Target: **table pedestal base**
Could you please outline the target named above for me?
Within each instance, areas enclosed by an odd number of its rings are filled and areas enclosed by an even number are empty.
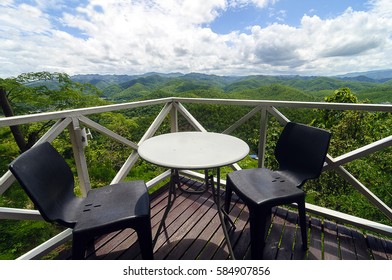
[[[169,212],[176,198],[176,186],[183,192],[191,194],[201,194],[206,192],[210,186],[211,188],[214,202],[217,207],[217,211],[228,248],[231,259],[235,260],[234,254],[230,240],[227,228],[229,223],[235,230],[235,224],[228,215],[222,208],[220,200],[220,168],[217,168],[217,182],[215,186],[213,175],[208,176],[208,170],[205,170],[205,188],[195,191],[191,191],[183,189],[180,182],[179,173],[177,169],[171,169],[171,175],[169,189],[168,199],[168,203],[161,221],[159,225],[158,230],[154,238],[153,243],[153,247],[154,247],[161,232],[165,228],[166,233],[166,227],[165,222]]]

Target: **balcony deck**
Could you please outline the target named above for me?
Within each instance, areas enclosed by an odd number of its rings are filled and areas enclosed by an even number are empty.
[[[302,250],[296,211],[277,207],[273,212],[273,218],[267,238],[264,259],[303,260],[321,260],[326,259],[341,260],[392,260],[392,241],[370,234],[364,234],[358,230],[313,216],[308,216],[308,251]],[[202,195],[187,194],[177,190],[177,197],[166,221],[166,232],[161,233],[157,241],[154,252],[154,258],[158,260],[169,259],[173,260],[216,259],[228,259],[229,255],[210,190]],[[89,251],[88,259],[141,259],[135,231],[128,229],[103,236],[96,240],[94,248]],[[250,259],[248,212],[244,204],[233,195],[232,209],[229,216],[235,221],[236,229],[229,231],[234,252],[237,259]],[[167,191],[163,188],[152,196],[151,209],[153,236],[157,230],[167,203]],[[190,188],[200,187],[202,183],[192,180],[182,178],[183,182]],[[70,259],[70,250],[65,250],[57,258],[62,259]]]

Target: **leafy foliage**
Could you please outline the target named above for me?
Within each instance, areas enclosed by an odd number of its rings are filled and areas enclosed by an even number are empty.
[[[163,74],[154,73],[150,74],[136,76],[100,75],[78,75],[71,78],[79,82],[92,83],[98,87],[108,99],[118,101],[134,100],[138,98],[145,98],[150,94],[158,91],[167,93],[171,96],[197,90],[214,91],[222,93],[221,99],[226,95],[232,95],[232,98],[239,98],[254,99],[265,99],[296,100],[321,101],[327,95],[331,95],[334,90],[341,88],[350,88],[362,100],[367,98],[375,103],[392,102],[392,95],[390,94],[392,87],[392,80],[384,78],[382,79],[354,77],[335,77],[269,76],[258,75],[252,76],[219,76],[194,73],[184,75],[176,73],[172,74]],[[283,87],[280,89],[273,88],[277,86]],[[264,92],[269,95],[263,97]]]
[[[159,76],[155,74],[140,77],[119,76],[109,75],[104,77],[97,75],[70,77],[65,74],[40,72],[24,74],[16,78],[0,79],[0,84],[6,91],[15,115],[101,105],[112,102],[141,100],[175,96],[202,98],[317,101],[352,103],[365,102],[392,102],[388,89],[392,84],[357,81],[318,77],[277,77],[269,76],[225,77],[196,74]],[[327,111],[304,109],[281,109],[282,113],[291,120],[331,130],[333,136],[330,151],[331,156],[338,156],[392,134],[392,119],[389,113],[378,113],[331,110]],[[362,195],[355,190],[335,173],[330,171],[322,175],[319,180],[306,185],[307,201],[312,203],[384,223],[390,223],[383,214],[365,200]],[[130,154],[132,150],[92,130],[93,136],[85,150],[92,186],[99,187],[110,182]],[[2,221],[0,229],[3,234],[0,238],[0,259],[13,259],[57,233],[62,229],[44,222],[28,221]],[[391,185],[392,177],[392,152],[390,148],[352,162],[344,166],[388,205],[392,205]],[[93,120],[124,137],[137,143],[162,108],[158,105],[89,116]],[[243,116],[249,112],[250,108],[225,105],[214,105],[186,104],[187,109],[209,131],[222,132]],[[20,153],[9,129],[2,127],[0,131],[0,170],[4,173],[7,169],[8,163]],[[251,153],[258,154],[260,115],[256,115],[232,133],[247,142],[251,148]],[[20,187],[15,184],[0,197],[0,206],[33,209],[34,207]],[[282,128],[276,119],[269,115],[265,163],[267,167],[276,168],[277,164],[273,155],[274,147]],[[126,179],[141,179],[148,181],[164,169],[139,160]],[[52,143],[67,160],[76,174],[69,134],[66,130]],[[19,127],[24,137],[38,139],[51,123],[39,122]],[[179,130],[191,130],[195,129],[179,114]],[[257,167],[257,161],[247,158],[239,164],[245,168]],[[170,131],[170,121],[166,119],[156,134],[166,133]],[[222,175],[231,170],[223,168]],[[80,195],[78,184],[74,191]],[[102,93],[106,100],[101,98]]]

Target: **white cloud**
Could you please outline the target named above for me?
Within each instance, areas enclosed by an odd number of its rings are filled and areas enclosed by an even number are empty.
[[[259,8],[264,8],[268,6],[269,4],[273,4],[280,0],[228,0],[228,6],[233,7],[242,7],[250,5],[253,5]]]
[[[5,77],[31,71],[59,71],[71,74],[84,73],[105,73],[132,74],[153,71],[168,72],[175,71],[190,72],[194,71],[218,74],[272,74],[276,73],[322,75],[378,68],[392,68],[390,60],[391,53],[392,5],[389,0],[371,0],[369,12],[364,12],[348,9],[342,14],[335,18],[324,20],[317,16],[303,16],[300,26],[296,27],[276,23],[266,27],[254,26],[250,28],[248,33],[233,32],[229,34],[217,34],[207,27],[222,11],[233,5],[256,5],[265,8],[277,1],[235,0],[219,0],[205,1],[183,0],[91,0],[86,4],[81,4],[77,1],[58,1],[56,6],[50,5],[51,1],[37,1],[37,5],[19,4],[9,0],[0,3],[0,76]],[[68,2],[78,6],[75,10],[65,6]],[[57,10],[55,19],[49,11]]]

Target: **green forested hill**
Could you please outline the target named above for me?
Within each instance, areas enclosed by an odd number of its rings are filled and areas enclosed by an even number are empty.
[[[72,77],[72,82],[66,74],[52,74],[43,72],[24,75],[16,78],[0,79],[0,91],[9,101],[15,115],[21,115],[34,113],[95,106],[146,99],[153,99],[174,96],[201,98],[315,101],[340,102],[371,102],[375,103],[392,102],[392,81],[347,77],[255,76],[238,77],[232,76],[219,76],[194,73],[183,75],[178,73],[166,74],[151,73],[137,76],[117,75],[81,75]],[[291,120],[329,129],[333,136],[330,152],[331,156],[338,156],[388,136],[392,134],[392,119],[390,113],[345,111],[341,112],[282,108],[281,112]],[[391,224],[390,220],[366,201],[357,191],[331,171],[324,174],[317,183],[306,185],[307,201],[314,204],[375,221]],[[0,224],[0,259],[14,259],[63,230],[41,221],[11,221],[3,220]],[[91,131],[94,135],[85,151],[90,179],[93,186],[98,187],[109,183],[121,167],[132,151],[121,144],[110,140],[104,135]],[[388,205],[392,205],[391,187],[392,177],[392,146],[369,156],[354,161],[344,166]],[[126,138],[136,142],[140,140],[161,109],[161,106],[147,106],[119,112],[109,112],[90,116],[93,120]],[[32,146],[54,122],[38,122],[19,126],[21,145],[8,127],[0,127],[0,170],[3,174],[8,168],[8,164],[25,149]],[[204,104],[185,104],[188,111],[209,131],[222,132],[250,110],[246,107],[234,107],[230,105]],[[260,116],[256,115],[232,133],[245,140],[249,145],[252,153],[257,153],[259,137]],[[0,206],[33,209],[33,205],[18,185],[15,184],[0,196]],[[266,166],[274,167],[273,148],[282,126],[273,117],[268,122]],[[163,171],[159,168],[139,160],[129,173],[129,178],[149,180]],[[73,164],[72,151],[69,135],[66,131],[53,141],[57,149]],[[183,117],[179,116],[179,129],[183,131],[193,129]],[[166,119],[157,133],[165,133],[170,131],[170,125]],[[246,160],[246,166],[255,166],[255,161],[250,158]],[[0,110],[0,115],[5,116],[6,112]],[[76,193],[81,192],[76,186]]]
[[[137,76],[115,75],[80,75],[72,77],[75,81],[91,83],[103,91],[105,97],[116,102],[128,101],[148,98],[155,95],[205,97],[210,94],[224,98],[288,100],[317,101],[322,101],[324,96],[328,95],[339,88],[348,87],[362,100],[366,99],[374,103],[381,103],[392,102],[392,79],[386,79],[378,80],[364,76],[346,77],[289,76],[267,76],[263,75],[243,76],[222,76],[193,73],[183,75],[178,73],[168,74],[151,73]]]

